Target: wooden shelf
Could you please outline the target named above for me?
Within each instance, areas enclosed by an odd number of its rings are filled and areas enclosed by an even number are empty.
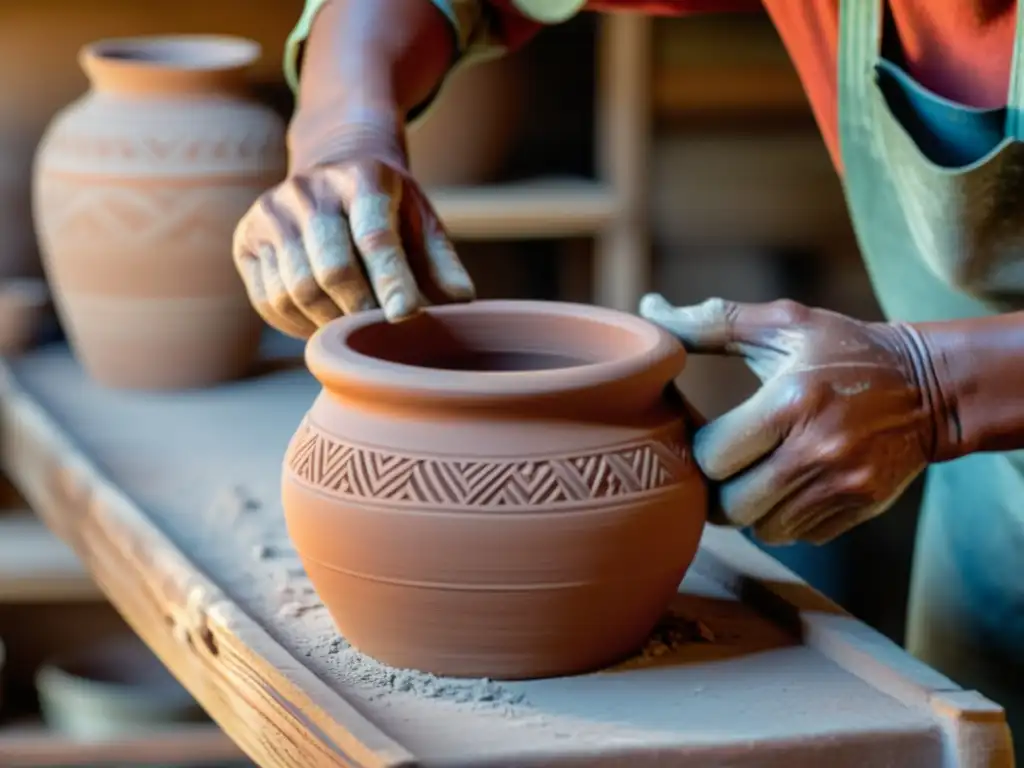
[[[102,599],[101,592],[90,578],[73,551],[49,531],[31,511],[0,511],[0,603],[88,601]]]
[[[245,760],[244,756],[236,745],[214,724],[184,725],[130,737],[107,740],[81,740],[55,733],[37,720],[0,727],[0,764],[6,768],[48,768],[59,765],[64,768],[117,764],[141,768],[148,765],[196,766]]]
[[[551,178],[496,185],[464,188],[436,188],[427,192],[452,236],[462,240],[531,239],[584,236],[593,236],[608,226],[617,214],[617,203],[613,191],[606,185],[592,180]]]
[[[747,67],[719,68],[696,73],[682,68],[665,68],[655,74],[652,87],[654,112],[662,120],[676,120],[695,118],[741,116],[758,120],[780,115],[810,115],[810,108],[802,85],[791,66],[765,67],[754,73]]]

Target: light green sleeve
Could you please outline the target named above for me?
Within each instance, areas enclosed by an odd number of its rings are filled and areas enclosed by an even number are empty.
[[[452,23],[458,46],[460,62],[469,59],[488,58],[501,55],[505,49],[494,30],[490,26],[488,16],[484,13],[482,0],[431,0]],[[296,26],[288,38],[285,49],[284,71],[287,82],[295,92],[298,88],[298,73],[302,46],[308,36],[316,15],[329,0],[306,0],[304,10]]]

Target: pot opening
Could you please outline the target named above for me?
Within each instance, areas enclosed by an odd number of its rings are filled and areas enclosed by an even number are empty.
[[[433,370],[496,374],[564,370],[610,362],[633,355],[651,340],[638,338],[635,330],[591,317],[519,312],[467,313],[426,313],[406,322],[392,324],[382,320],[357,329],[348,335],[347,345],[354,352],[384,362]]]
[[[88,48],[88,53],[97,59],[112,62],[132,63],[183,70],[226,70],[247,67],[259,58],[260,49],[257,43],[239,38],[208,36],[170,36],[161,37],[115,39],[97,42]]]
[[[380,310],[345,316],[323,326],[306,344],[306,365],[327,391],[353,398],[367,398],[377,404],[430,403],[443,407],[492,406],[509,407],[510,403],[560,409],[564,413],[578,405],[600,403],[604,419],[620,411],[636,412],[639,403],[660,400],[667,382],[682,372],[686,355],[680,343],[663,330],[638,317],[610,309],[558,302],[501,300],[480,300],[468,303],[431,307],[412,319],[391,325]]]

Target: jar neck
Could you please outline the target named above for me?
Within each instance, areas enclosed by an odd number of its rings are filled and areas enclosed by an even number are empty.
[[[140,96],[181,96],[210,95],[246,91],[249,69],[259,57],[259,45],[245,39],[183,36],[126,39],[101,41],[85,47],[80,54],[80,62],[94,92]]]

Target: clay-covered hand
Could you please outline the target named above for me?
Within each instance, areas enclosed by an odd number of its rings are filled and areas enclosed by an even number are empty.
[[[475,289],[434,209],[408,173],[402,130],[330,125],[329,140],[310,139],[295,122],[289,136],[291,159],[288,179],[262,195],[237,226],[233,247],[234,259],[254,307],[268,324],[293,337],[306,338],[322,325],[338,316],[380,306],[392,322],[410,317],[426,304],[471,300]]]
[[[691,307],[673,307],[660,295],[648,295],[641,301],[640,314],[676,335],[692,353],[740,355],[763,384],[748,400],[701,428],[694,438],[694,457],[706,476],[716,484],[723,522],[752,529],[763,542],[779,544],[802,540],[822,544],[886,510],[936,455],[936,414],[927,379],[931,375],[924,346],[913,328],[897,324],[861,322],[839,314],[786,301],[744,305],[715,298]]]

